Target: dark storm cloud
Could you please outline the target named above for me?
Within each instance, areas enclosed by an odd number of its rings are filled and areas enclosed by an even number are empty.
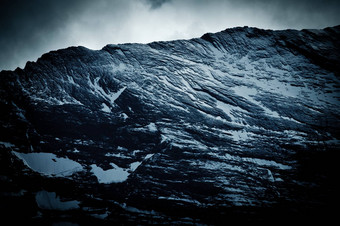
[[[19,64],[22,64],[21,59],[29,58],[29,56],[40,50],[45,44],[51,44],[50,42],[62,27],[71,20],[73,15],[78,13],[82,10],[82,6],[86,6],[87,2],[82,0],[74,1],[60,0],[56,1],[36,0],[25,1],[15,0],[6,0],[1,2],[0,13],[0,47],[1,51],[0,56],[0,69],[5,68],[12,68]]]
[[[322,28],[340,24],[340,1],[336,0],[95,0],[7,0],[1,1],[0,10],[0,69],[13,69],[17,66],[23,67],[27,60],[34,61],[42,54],[54,49],[65,48],[72,45],[82,45],[89,48],[98,49],[109,43],[140,42],[144,43],[156,40],[166,40],[198,37],[207,32],[216,32],[230,27],[241,26],[254,26],[262,28],[279,29],[292,28],[296,29],[309,28]]]
[[[340,0],[253,0],[238,0],[234,2],[244,7],[252,7],[258,10],[263,9],[263,13],[269,14],[275,24],[279,24],[287,28],[322,28],[328,26],[332,26],[336,25],[340,23],[340,16],[339,12],[340,8]]]
[[[156,9],[161,7],[164,3],[169,2],[172,0],[145,0],[149,5],[150,3],[151,9]]]

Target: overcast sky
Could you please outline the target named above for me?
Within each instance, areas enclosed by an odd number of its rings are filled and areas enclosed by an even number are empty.
[[[81,45],[91,49],[100,49],[108,43],[126,43],[131,42],[146,43],[160,40],[187,39],[200,36],[208,32],[216,32],[236,26],[253,26],[261,28],[278,29],[291,28],[295,29],[312,28],[323,28],[340,24],[340,0],[335,0],[1,0],[0,11],[0,70],[7,69],[13,70],[17,67],[23,67],[27,61],[36,61],[42,54],[52,50]]]

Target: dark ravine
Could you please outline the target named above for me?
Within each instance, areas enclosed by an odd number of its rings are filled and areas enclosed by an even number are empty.
[[[229,222],[326,222],[334,219],[338,188],[336,178],[340,133],[340,92],[340,26],[318,30],[288,30],[276,31],[245,27],[229,29],[214,34],[208,33],[200,38],[143,44],[106,45],[102,50],[92,50],[82,47],[72,47],[47,53],[35,62],[28,62],[24,69],[0,72],[0,146],[1,216],[12,221],[27,221],[39,224],[69,223],[78,224],[225,224]]]

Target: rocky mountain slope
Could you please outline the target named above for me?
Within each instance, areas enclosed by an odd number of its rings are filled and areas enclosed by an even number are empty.
[[[208,33],[200,38],[143,44],[106,45],[102,50],[92,50],[82,47],[73,47],[44,54],[37,62],[28,62],[24,69],[0,72],[0,149],[1,213],[12,219],[29,219],[37,223],[122,223],[221,224],[232,221],[245,222],[257,221],[324,220],[333,216],[332,207],[337,190],[336,181],[337,157],[340,135],[339,109],[340,87],[340,26],[321,30],[288,30],[276,31],[245,27],[229,29],[214,34]]]

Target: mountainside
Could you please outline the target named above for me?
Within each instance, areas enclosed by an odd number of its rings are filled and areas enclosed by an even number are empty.
[[[340,26],[318,30],[288,30],[276,31],[245,27],[229,29],[214,34],[209,33],[195,39],[141,44],[106,45],[102,50],[92,50],[82,47],[72,47],[45,54],[35,62],[28,62],[24,69],[0,72],[0,132],[0,149],[1,213],[8,217],[17,216],[40,223],[98,223],[111,222],[122,223],[221,224],[232,221],[247,222],[277,220],[329,220],[333,215],[332,205],[337,194],[336,175],[340,133],[340,79]]]

